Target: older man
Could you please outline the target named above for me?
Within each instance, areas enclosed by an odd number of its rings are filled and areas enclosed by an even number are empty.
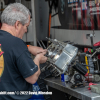
[[[3,12],[1,16],[2,28],[1,26],[0,35],[0,42],[1,46],[0,51],[2,53],[0,56],[1,63],[0,64],[0,78],[1,76],[0,85],[0,93],[1,91],[3,92],[5,91],[7,93],[11,92],[14,94],[8,94],[0,95],[0,100],[24,100],[28,99],[33,95],[21,95],[23,94],[19,91],[32,91],[32,84],[34,84],[37,80],[40,74],[40,71],[39,64],[42,63],[46,62],[47,59],[48,58],[43,55],[47,52],[41,48],[31,46],[30,45],[28,49],[26,45],[23,41],[22,38],[25,32],[27,32],[27,27],[29,26],[30,22],[30,17],[31,15],[28,9],[23,5],[19,3],[15,3],[8,5]],[[34,54],[36,55],[36,56],[33,61],[29,52],[29,51]]]

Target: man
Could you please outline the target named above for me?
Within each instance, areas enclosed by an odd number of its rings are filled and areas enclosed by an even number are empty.
[[[28,99],[33,95],[23,95],[19,92],[22,91],[32,91],[32,84],[34,84],[37,80],[40,74],[40,69],[39,64],[42,63],[46,62],[47,59],[48,58],[43,55],[46,53],[46,50],[43,50],[42,48],[30,46],[27,48],[26,44],[23,42],[22,38],[25,32],[27,32],[27,28],[29,25],[30,21],[30,17],[31,15],[28,9],[23,5],[19,3],[15,3],[8,5],[3,12],[1,16],[2,28],[1,26],[0,35],[0,54],[1,52],[0,59],[0,79],[1,77],[0,84],[0,92],[6,92],[6,94],[3,95],[0,95],[0,100],[24,100]],[[33,61],[29,52],[30,52],[36,56]],[[7,93],[11,92],[14,94],[7,94]]]

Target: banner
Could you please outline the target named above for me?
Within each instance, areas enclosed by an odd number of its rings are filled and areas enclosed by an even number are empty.
[[[100,0],[59,0],[58,14],[61,25],[60,29],[61,28],[64,29],[79,30],[100,30]]]

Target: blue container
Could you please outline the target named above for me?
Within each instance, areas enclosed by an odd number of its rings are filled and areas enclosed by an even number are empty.
[[[40,95],[36,94],[32,94],[34,95],[28,100],[44,100],[44,99],[43,95],[39,94]],[[34,85],[33,83],[33,92],[37,92],[37,94],[39,90],[40,92],[40,89],[37,83],[37,81]]]
[[[61,74],[61,81],[64,82],[65,81],[64,78],[64,74]]]

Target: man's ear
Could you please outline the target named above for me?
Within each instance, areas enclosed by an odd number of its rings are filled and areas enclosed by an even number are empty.
[[[20,23],[21,22],[17,21],[15,23],[15,29],[17,29],[18,30]]]

